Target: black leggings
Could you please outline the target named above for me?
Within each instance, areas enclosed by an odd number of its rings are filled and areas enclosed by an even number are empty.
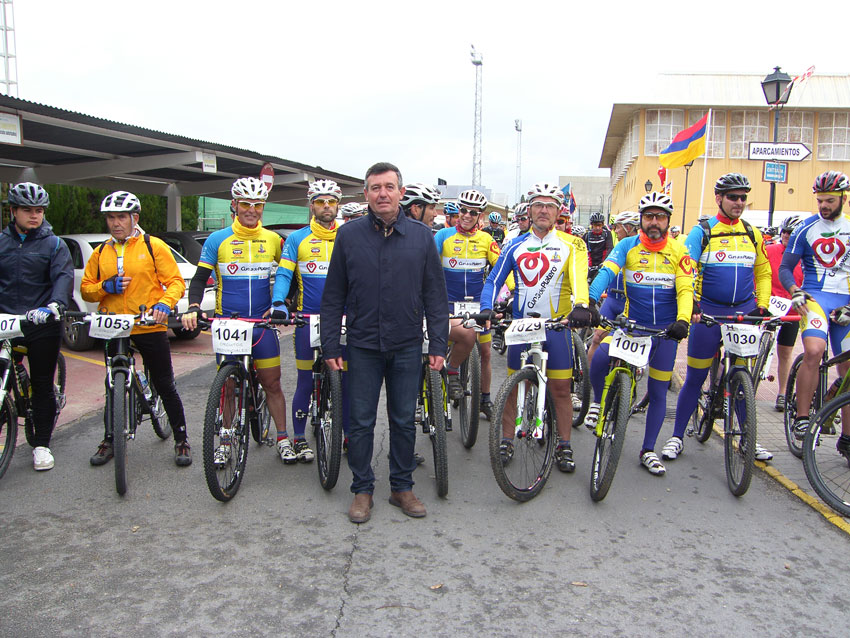
[[[49,447],[56,416],[56,404],[53,384],[61,339],[58,330],[46,332],[42,331],[13,340],[13,346],[26,345],[30,381],[32,390],[31,401],[35,434],[34,446]]]
[[[787,346],[791,347],[795,346],[800,324],[798,320],[793,322],[783,322],[779,330],[777,337],[777,344],[781,346]]]
[[[176,388],[171,359],[170,347],[166,331],[156,332],[132,335],[131,340],[133,346],[141,356],[143,363],[147,367],[150,376],[149,381],[162,399],[164,408],[169,419],[176,443],[187,439],[185,416],[182,403]],[[113,342],[108,342],[107,356],[114,354],[115,350]],[[104,439],[112,439],[111,433],[106,428]],[[142,369],[136,361],[137,370]],[[106,427],[106,416],[104,412],[104,423]]]

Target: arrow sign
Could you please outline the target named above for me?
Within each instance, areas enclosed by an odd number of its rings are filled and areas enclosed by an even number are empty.
[[[811,155],[811,151],[805,144],[799,143],[781,143],[759,142],[749,142],[749,154],[748,159],[753,160],[771,160],[794,161],[801,161]]]

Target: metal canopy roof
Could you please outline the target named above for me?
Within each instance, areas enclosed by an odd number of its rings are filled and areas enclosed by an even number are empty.
[[[347,196],[362,193],[362,179],[291,161],[250,151],[124,124],[0,94],[0,112],[18,114],[21,118],[23,145],[0,144],[0,182],[32,181],[43,184],[68,184],[167,196],[170,208],[178,197],[200,195],[230,199],[230,187],[237,177],[258,175],[263,164],[270,161],[275,171],[274,187],[269,201],[306,206],[306,187],[308,182],[321,178],[336,180]],[[203,172],[203,153],[215,154],[216,172]]]

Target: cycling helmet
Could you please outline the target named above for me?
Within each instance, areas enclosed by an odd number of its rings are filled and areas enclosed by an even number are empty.
[[[698,217],[698,223],[700,223],[704,221],[708,221],[710,218],[710,216],[705,214]]]
[[[9,189],[8,196],[8,202],[10,206],[41,207],[49,207],[49,196],[45,189],[39,185],[31,182],[24,182],[13,186]]]
[[[101,208],[101,212],[116,212],[139,213],[141,210],[140,200],[134,194],[124,191],[118,191],[110,194],[102,201]]]
[[[469,189],[469,190],[462,191],[458,197],[458,204],[464,207],[474,209],[478,209],[482,211],[486,208],[488,202],[485,196],[477,190]]]
[[[739,173],[728,173],[718,178],[715,184],[715,194],[725,193],[729,191],[742,189],[748,192],[751,190],[750,183],[747,177]]]
[[[339,202],[342,196],[341,190],[337,183],[331,180],[320,179],[309,184],[307,196],[310,201],[311,202],[319,196],[324,195],[336,198]]]
[[[235,181],[231,190],[232,199],[246,199],[267,200],[269,193],[268,187],[263,182],[258,179],[250,177],[244,177]]]
[[[535,197],[550,197],[555,198],[558,204],[563,205],[564,201],[564,194],[558,186],[550,183],[542,182],[533,185],[526,195],[527,199],[530,203]]]
[[[343,218],[350,217],[357,214],[363,212],[362,204],[355,202],[350,202],[345,204],[340,207],[340,212]]]
[[[794,229],[801,223],[802,219],[800,216],[790,216],[783,221],[781,227],[781,232],[793,233]]]
[[[595,212],[590,215],[589,220],[591,224],[596,223],[603,223],[604,225],[605,219],[604,214],[600,212]]]
[[[671,226],[670,231],[673,232],[681,232],[681,228],[677,225],[673,226]]]
[[[642,197],[639,203],[639,212],[641,213],[650,208],[657,208],[662,210],[669,215],[672,215],[673,209],[673,204],[671,198],[666,194],[659,192],[652,192]]]
[[[576,236],[580,236],[585,234],[586,233],[586,229],[582,226],[578,225],[574,225],[572,229],[574,235]]]
[[[527,212],[528,206],[528,202],[521,202],[515,206],[514,211],[514,217],[528,213]]]
[[[406,208],[412,204],[419,203],[424,205],[437,204],[440,198],[440,193],[435,187],[421,183],[414,183],[405,186],[405,192],[400,202],[401,206]]]
[[[459,215],[459,208],[457,203],[451,201],[444,204],[444,214],[450,216]]]
[[[502,217],[499,213],[494,211],[489,214],[488,219],[491,223],[501,224],[502,222]]]
[[[634,212],[630,211],[624,211],[617,215],[614,220],[614,224],[619,224],[636,226],[640,226],[640,217],[639,213]]]
[[[815,181],[813,187],[813,193],[836,192],[850,190],[850,181],[844,173],[837,171],[827,171],[818,176]]]

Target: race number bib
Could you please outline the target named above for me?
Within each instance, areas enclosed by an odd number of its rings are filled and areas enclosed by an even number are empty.
[[[650,336],[635,336],[627,334],[619,328],[613,334],[609,349],[609,356],[613,358],[618,358],[638,367],[645,367],[648,363],[650,353],[652,344],[652,340]]]
[[[758,355],[759,350],[760,334],[761,332],[758,326],[743,324],[722,324],[721,329],[724,348],[730,353],[743,357],[752,357]]]
[[[252,323],[236,320],[215,320],[212,326],[212,341],[213,351],[218,354],[231,355],[240,355],[251,354],[252,347],[253,327]]]
[[[0,314],[0,339],[11,339],[17,337],[23,336],[20,326],[20,318],[16,315],[4,314]]]
[[[505,343],[508,345],[515,345],[546,341],[545,324],[545,320],[541,318],[523,318],[513,320],[505,333]]]
[[[111,339],[129,337],[134,326],[135,317],[132,315],[114,315],[90,314],[89,335],[94,338],[103,339]]]
[[[792,307],[791,300],[776,296],[771,296],[769,302],[768,311],[775,316],[784,316],[789,313]]]
[[[454,302],[454,315],[463,315],[464,313],[475,314],[480,313],[480,302]]]
[[[314,314],[309,317],[310,343],[311,348],[317,348],[321,347],[320,322],[320,315]],[[344,315],[342,318],[340,338],[340,345],[347,345],[347,339],[346,318]]]

